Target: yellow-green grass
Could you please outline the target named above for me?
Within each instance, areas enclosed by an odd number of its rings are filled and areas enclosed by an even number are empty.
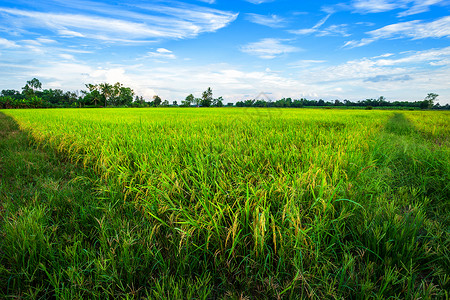
[[[250,296],[258,298],[327,298],[387,298],[446,297],[449,284],[449,181],[450,167],[449,136],[450,114],[446,112],[417,112],[233,108],[151,108],[143,109],[4,110],[44,149],[61,153],[63,157],[84,167],[86,174],[75,179],[92,182],[96,190],[91,197],[109,205],[114,212],[98,218],[96,235],[91,238],[95,250],[105,255],[104,267],[98,267],[85,288],[97,289],[101,269],[111,281],[104,290],[111,295],[125,293],[121,285],[133,287],[139,297],[163,297],[175,289],[180,297],[189,297],[193,287],[204,286],[205,292],[194,297],[227,298]],[[113,216],[131,204],[136,214],[145,218],[145,225],[135,223],[141,218],[130,218],[130,223],[113,221]],[[54,274],[56,283],[48,286],[51,292],[70,289],[71,276]],[[118,238],[117,232],[128,231],[123,239]],[[16,292],[25,287],[17,284]],[[83,249],[74,249],[75,256]],[[143,278],[162,278],[147,281]]]

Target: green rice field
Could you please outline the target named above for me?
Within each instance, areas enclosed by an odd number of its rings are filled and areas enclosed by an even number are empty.
[[[450,295],[450,117],[449,111],[397,111],[375,110],[244,108],[106,108],[102,109],[81,109],[1,110],[0,118],[0,297],[17,299],[323,299],[448,299]]]

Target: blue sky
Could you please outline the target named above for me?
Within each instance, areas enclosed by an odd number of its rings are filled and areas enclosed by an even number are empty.
[[[66,90],[83,90],[85,83],[120,82],[133,88],[137,94],[149,99],[155,94],[166,100],[182,100],[191,93],[198,97],[208,87],[212,88],[215,96],[223,96],[227,102],[252,98],[263,92],[274,100],[284,97],[333,100],[338,99],[358,100],[383,96],[390,100],[422,100],[430,91],[439,94],[438,102],[442,104],[450,103],[450,0],[396,0],[308,1],[262,0],[122,1],[56,0],[45,1],[21,0],[0,0],[0,89],[14,88],[18,90],[33,77],[40,78],[44,88],[60,88]]]

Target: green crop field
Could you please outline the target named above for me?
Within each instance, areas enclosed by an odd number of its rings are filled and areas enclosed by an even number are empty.
[[[315,109],[198,108],[86,109],[2,110],[0,114],[0,293],[1,297],[74,299],[109,298],[190,299],[389,299],[447,299],[450,294],[450,113],[433,111],[402,111]]]

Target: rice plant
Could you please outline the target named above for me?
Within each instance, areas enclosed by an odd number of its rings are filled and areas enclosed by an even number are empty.
[[[382,111],[234,108],[152,108],[148,109],[9,110],[2,112],[12,117],[40,150],[81,169],[70,175],[70,184],[82,186],[87,193],[82,199],[71,199],[69,212],[58,207],[68,199],[67,193],[59,196],[45,195],[46,201],[25,198],[2,222],[1,257],[5,267],[1,270],[2,284],[8,285],[4,295],[51,295],[59,298],[92,297],[179,298],[211,299],[268,298],[421,298],[448,297],[449,282],[449,201],[450,179],[449,126],[450,114],[446,112],[406,112]],[[43,187],[53,186],[54,194],[61,190],[56,180],[40,180]]]

